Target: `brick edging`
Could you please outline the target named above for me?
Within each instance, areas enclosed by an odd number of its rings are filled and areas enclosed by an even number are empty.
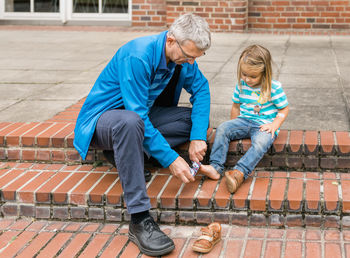
[[[271,148],[267,153],[257,167],[272,168],[317,170],[322,169],[334,169],[346,172],[350,165],[350,141],[349,132],[341,131],[320,131],[282,130]],[[38,122],[22,123],[0,122],[0,160],[23,161],[51,162],[70,163],[83,163],[78,153],[74,148],[73,143],[75,122]],[[244,139],[245,140],[232,141],[230,145],[226,166],[232,166],[247,150],[250,146],[250,140]],[[89,150],[86,163],[92,163],[104,159],[100,151],[93,150]],[[215,137],[215,130],[208,130],[209,154],[212,143]],[[177,148],[181,155],[187,156],[188,143]]]

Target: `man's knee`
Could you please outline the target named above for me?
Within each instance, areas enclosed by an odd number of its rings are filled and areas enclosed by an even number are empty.
[[[118,118],[118,119],[112,129],[114,134],[120,132],[120,130],[124,130],[123,131],[132,133],[133,132],[144,134],[144,123],[140,116],[136,113],[132,111],[125,111],[125,112],[124,116]]]
[[[271,146],[273,142],[273,140],[271,137],[271,133],[263,132],[262,131],[259,135],[259,137],[256,137],[252,143],[252,144],[257,151],[262,153],[266,153]]]

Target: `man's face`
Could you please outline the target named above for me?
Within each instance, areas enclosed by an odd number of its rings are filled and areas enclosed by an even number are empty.
[[[172,61],[177,64],[182,64],[187,62],[188,63],[193,64],[196,58],[200,57],[204,55],[205,55],[205,51],[200,50],[196,47],[194,42],[190,41],[186,41],[182,44],[179,43],[176,39],[172,37],[168,37],[167,40],[167,57]]]

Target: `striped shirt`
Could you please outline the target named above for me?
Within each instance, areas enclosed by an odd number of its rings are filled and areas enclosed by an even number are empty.
[[[253,120],[261,124],[272,123],[275,118],[277,114],[279,109],[282,109],[288,106],[288,101],[280,82],[272,80],[271,91],[271,99],[265,103],[261,103],[260,98],[261,91],[260,87],[255,87],[253,88],[249,86],[242,80],[242,88],[240,91],[240,87],[237,83],[231,100],[235,103],[240,104],[240,113],[239,117],[248,119]]]

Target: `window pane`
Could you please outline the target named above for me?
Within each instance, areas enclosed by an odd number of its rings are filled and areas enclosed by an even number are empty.
[[[73,3],[73,12],[76,13],[98,13],[98,0],[74,0]]]
[[[5,11],[8,12],[30,12],[30,0],[5,0]]]
[[[103,0],[102,3],[102,13],[127,13],[128,11],[128,0]]]
[[[34,0],[34,12],[59,12],[59,0]]]

